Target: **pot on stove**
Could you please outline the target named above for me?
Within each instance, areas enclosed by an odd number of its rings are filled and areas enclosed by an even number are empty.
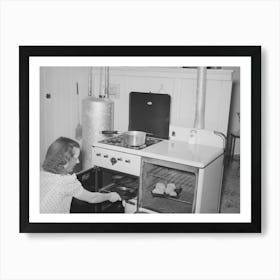
[[[130,131],[122,133],[125,144],[129,146],[141,146],[145,144],[146,140],[146,132],[140,131]],[[118,132],[116,131],[102,131],[102,134],[118,134]]]
[[[145,144],[146,138],[146,132],[138,131],[129,131],[124,133],[124,140],[127,145],[132,146],[141,146]]]

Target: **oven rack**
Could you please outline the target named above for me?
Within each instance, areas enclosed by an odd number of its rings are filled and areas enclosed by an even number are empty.
[[[193,173],[187,172],[185,171],[175,170],[171,168],[163,167],[156,167],[149,171],[147,175],[149,176],[149,175],[162,180],[167,184],[168,183],[173,183],[176,185],[176,189],[181,187],[185,189],[187,191],[192,191],[194,190],[195,182],[195,174]]]
[[[130,188],[134,188],[138,189],[139,185],[139,179],[137,178],[124,177],[126,176],[123,177],[119,179],[115,179],[114,182],[119,185]]]

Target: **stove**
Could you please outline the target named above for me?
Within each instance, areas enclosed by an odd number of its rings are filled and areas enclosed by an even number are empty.
[[[144,145],[138,146],[130,146],[125,143],[123,134],[117,136],[104,139],[98,142],[100,143],[117,146],[126,148],[131,149],[140,150],[152,145],[153,145],[162,141],[162,139],[157,138],[149,136],[146,136],[146,141]]]
[[[102,147],[94,146],[92,154],[93,164],[97,166],[136,176],[140,176],[141,166],[141,155],[132,153],[132,150],[140,150],[152,145],[156,144],[162,141],[163,139],[153,137],[149,136],[146,136],[146,141],[144,145],[140,146],[130,146],[125,143],[124,138],[124,134],[121,134],[114,137],[106,138],[97,143],[103,144]],[[123,151],[117,150],[110,148],[110,146],[124,148]]]

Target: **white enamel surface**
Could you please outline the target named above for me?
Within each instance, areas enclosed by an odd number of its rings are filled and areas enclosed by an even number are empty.
[[[158,143],[141,150],[137,150],[99,143],[95,143],[94,146],[131,154],[154,158],[183,164],[199,168],[203,168],[223,153],[223,149],[204,145],[192,144],[188,144],[187,142],[179,141],[168,140],[164,140]]]
[[[196,144],[192,145],[182,141],[172,141],[163,140],[163,141],[151,146],[143,150],[144,156],[148,156],[163,160],[165,160],[179,163],[196,167],[202,168],[204,167],[223,153],[223,149],[209,146],[201,145]]]
[[[225,144],[223,138],[219,135],[215,134],[214,131],[210,131],[205,129],[202,130],[194,128],[189,128],[181,127],[170,125],[169,132],[169,136],[171,140],[182,141],[190,143],[191,138],[190,137],[193,131],[194,133],[195,131],[195,138],[193,142],[197,143],[197,144],[216,147],[224,148]]]
[[[123,172],[137,176],[140,176],[140,172],[141,158],[140,156],[133,155],[110,150],[96,147],[95,146],[92,150],[92,155],[93,165],[122,172]],[[116,162],[111,162],[112,159],[116,160],[114,161]]]
[[[210,164],[205,168],[199,170],[198,183],[197,191],[195,213],[218,213],[219,211],[220,199],[222,182],[223,172],[223,163],[224,157],[222,156]]]
[[[139,150],[131,149],[118,146],[111,145],[102,143],[95,142],[94,144],[93,142],[93,147],[97,147],[107,149],[113,151],[121,152],[129,154],[137,155],[142,156],[143,154],[143,150],[145,149]]]

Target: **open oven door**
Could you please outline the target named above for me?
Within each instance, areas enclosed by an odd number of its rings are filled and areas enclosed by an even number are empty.
[[[97,176],[97,168],[92,168],[85,171],[80,172],[76,174],[78,179],[86,190],[93,192],[95,192],[97,189],[98,180]],[[89,203],[78,199],[73,197],[72,200],[70,211],[70,213],[93,213],[97,212],[97,208],[95,204]]]
[[[97,203],[89,203],[78,199],[73,197],[71,204],[70,213],[120,213],[124,212],[124,210],[121,202],[117,202],[113,203],[109,202]],[[97,167],[95,167],[84,171],[77,173],[77,178],[81,183],[86,190],[93,192],[98,192],[103,185],[104,177],[104,173]]]

